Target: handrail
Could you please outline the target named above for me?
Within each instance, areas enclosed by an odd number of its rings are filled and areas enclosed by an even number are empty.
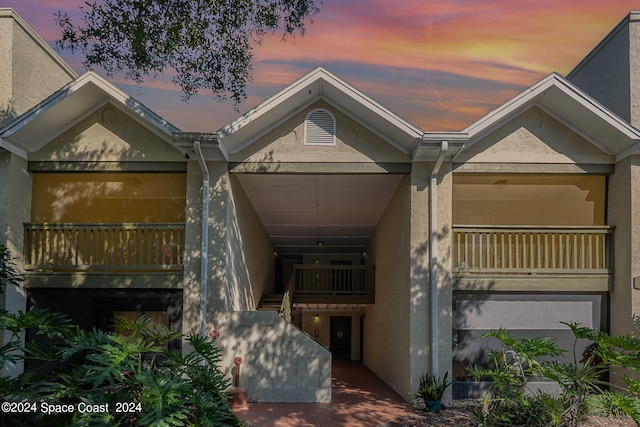
[[[375,287],[375,267],[370,265],[363,266],[357,265],[331,265],[327,266],[319,265],[294,265],[293,276],[295,276],[295,292],[298,294],[320,294],[343,295],[373,295]]]
[[[292,318],[293,305],[295,290],[295,277],[292,273],[284,294],[281,306],[279,312],[280,317],[287,321],[287,322],[291,322]]]
[[[612,243],[614,227],[606,226],[516,226],[453,225],[453,264],[455,273],[506,274],[610,274],[613,268]]]
[[[26,270],[70,271],[98,272],[109,271],[179,271],[183,270],[184,254],[184,223],[29,223],[24,225],[25,235],[24,255]]]
[[[286,288],[284,292],[279,312],[279,316],[291,323],[294,300],[306,302],[315,301],[338,300],[343,301],[347,300],[368,303],[373,303],[375,294],[375,266],[345,265],[338,265],[325,266],[315,264],[311,265],[294,265]]]

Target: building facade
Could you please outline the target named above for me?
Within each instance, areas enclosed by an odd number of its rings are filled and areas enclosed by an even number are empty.
[[[568,77],[552,74],[460,132],[427,132],[407,122],[320,66],[215,133],[182,132],[93,72],[78,76],[11,9],[0,9],[0,178],[0,241],[10,249],[25,277],[23,285],[2,295],[2,306],[11,312],[36,306],[64,312],[82,327],[110,328],[114,318],[145,316],[184,333],[203,333],[218,329],[224,369],[231,373],[233,356],[243,356],[243,384],[254,401],[330,401],[331,359],[359,360],[407,400],[424,372],[453,373],[455,396],[474,395],[478,387],[466,375],[465,366],[484,361],[487,343],[478,337],[493,328],[505,327],[518,336],[553,336],[563,342],[571,333],[561,322],[572,322],[618,334],[631,331],[640,307],[640,133],[637,129],[640,103],[640,14],[630,13]]]

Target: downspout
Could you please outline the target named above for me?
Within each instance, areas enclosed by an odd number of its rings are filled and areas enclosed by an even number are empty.
[[[207,288],[208,278],[208,240],[209,199],[209,194],[210,176],[202,151],[200,141],[195,140],[193,146],[197,155],[197,159],[203,174],[202,203],[202,216],[201,245],[201,269],[200,273],[201,279],[200,304],[200,320],[199,331],[201,337],[206,335]]]
[[[438,263],[437,246],[438,242],[437,199],[437,182],[438,174],[448,148],[448,141],[442,141],[439,153],[432,172],[431,177],[429,191],[429,206],[430,234],[429,251],[431,258],[430,290],[431,310],[431,373],[437,376],[439,371],[438,361],[439,357],[438,339],[439,325],[438,286]]]

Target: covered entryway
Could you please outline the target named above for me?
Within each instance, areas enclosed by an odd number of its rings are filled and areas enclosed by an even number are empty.
[[[367,250],[381,218],[402,181],[403,173],[354,173],[331,174],[325,173],[308,174],[258,173],[232,173],[232,183],[237,183],[234,192],[244,192],[274,247],[274,283],[271,291],[265,291],[260,305],[261,309],[281,310],[284,302],[290,311],[284,316],[318,342],[330,350],[335,360],[359,360],[363,351],[362,338],[359,332],[358,319],[363,315],[366,306],[375,303],[375,265],[368,255]]]
[[[405,396],[409,393],[414,373],[424,370],[423,361],[413,357],[410,369],[396,364],[415,346],[426,347],[424,335],[405,333],[416,320],[427,328],[426,318],[407,308],[425,306],[426,296],[411,289],[424,286],[428,271],[428,193],[434,161],[439,164],[459,151],[467,134],[449,133],[426,134],[320,67],[217,132],[209,144],[203,144],[204,160],[210,162],[211,188],[224,190],[209,206],[215,216],[210,228],[222,238],[211,242],[226,253],[218,261],[225,269],[224,307],[251,319],[254,309],[276,310],[287,325],[278,336],[284,343],[296,336],[326,351],[320,356],[321,376],[316,369],[282,370],[296,377],[286,381],[265,382],[265,373],[280,372],[271,356],[260,358],[260,369],[247,373],[264,391],[264,399],[277,399],[275,392],[295,384],[321,383],[324,400],[331,333],[330,316],[351,316],[351,359],[358,359]],[[303,352],[287,347],[275,355],[280,365],[305,366],[309,358]],[[268,344],[259,332],[242,342],[255,348]],[[236,344],[237,331],[230,331],[229,346]],[[298,389],[284,397],[300,399]],[[363,328],[358,323],[365,318]],[[192,139],[199,135],[185,135]]]

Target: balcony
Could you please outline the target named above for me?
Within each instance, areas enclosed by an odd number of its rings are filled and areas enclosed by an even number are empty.
[[[316,303],[338,302],[361,303],[374,303],[375,271],[375,266],[332,266],[310,265],[295,265],[292,274],[292,278],[295,282],[295,302]]]
[[[606,226],[581,227],[539,226],[489,226],[457,225],[453,228],[453,272],[457,288],[467,289],[476,287],[500,289],[510,282],[515,289],[506,290],[520,290],[521,286],[530,287],[532,277],[540,284],[539,290],[568,290],[601,291],[610,290],[613,267],[613,228]]]
[[[24,286],[34,285],[34,277],[40,277],[35,286],[45,286],[46,282],[53,286],[57,283],[50,278],[55,275],[78,276],[102,276],[102,283],[108,278],[113,279],[115,275],[128,276],[132,274],[163,275],[165,280],[171,275],[175,276],[173,282],[181,280],[184,260],[184,231],[185,227],[183,223],[75,223],[37,224],[25,224],[24,257],[26,274]],[[87,280],[83,279],[82,283],[87,285]],[[169,287],[180,286],[175,283]]]
[[[313,265],[294,265],[288,286],[282,298],[282,303],[279,311],[282,317],[290,321],[291,311],[294,304],[373,304],[375,300],[375,266],[354,266],[350,265],[344,266],[333,265],[329,266]]]

